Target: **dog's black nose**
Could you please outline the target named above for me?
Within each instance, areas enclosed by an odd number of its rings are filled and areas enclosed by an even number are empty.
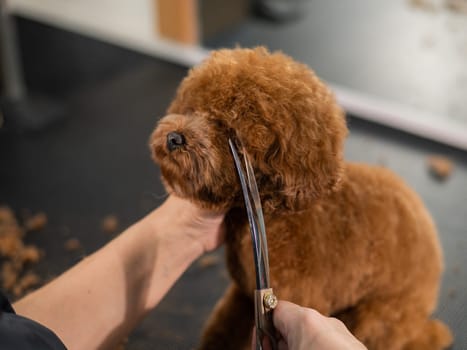
[[[183,135],[177,132],[170,132],[167,136],[167,149],[168,147],[169,151],[172,151],[177,148],[184,145],[185,143],[185,139]]]

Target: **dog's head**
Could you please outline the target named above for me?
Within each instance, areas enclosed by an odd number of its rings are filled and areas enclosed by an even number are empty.
[[[226,209],[241,202],[241,192],[228,143],[228,137],[238,138],[248,152],[254,168],[264,210],[300,210],[306,208],[318,197],[332,191],[337,187],[343,171],[342,149],[347,130],[342,112],[337,105],[331,92],[307,67],[280,53],[271,54],[264,48],[246,49],[222,50],[215,52],[205,62],[191,70],[180,86],[174,100],[168,110],[168,115],[161,119],[151,138],[150,143],[155,161],[160,164],[164,183],[168,191],[192,200],[204,207]]]

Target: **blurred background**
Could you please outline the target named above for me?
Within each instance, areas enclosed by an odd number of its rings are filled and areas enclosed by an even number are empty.
[[[5,268],[11,256],[0,254],[2,288],[14,299],[46,282],[101,246],[163,201],[164,193],[158,168],[151,161],[147,144],[150,133],[170,102],[178,85],[190,67],[202,61],[213,48],[263,45],[273,50],[280,50],[307,64],[330,85],[346,112],[350,133],[346,145],[346,159],[381,165],[390,168],[406,180],[422,197],[436,221],[445,254],[445,269],[437,313],[454,331],[456,339],[453,349],[467,349],[467,1],[463,0],[236,0],[40,0],[0,0],[1,99],[0,108],[0,234],[6,231],[1,222],[13,217],[17,226],[16,235],[25,247],[33,247],[37,254],[15,271]],[[197,261],[153,313],[121,344],[125,349],[190,349],[196,345],[204,322],[228,283],[222,249]]]

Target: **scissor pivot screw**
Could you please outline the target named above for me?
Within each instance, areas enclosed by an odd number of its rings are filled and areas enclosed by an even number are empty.
[[[274,309],[277,305],[278,301],[276,296],[274,294],[270,293],[264,295],[264,300],[263,298],[264,305],[266,309]]]

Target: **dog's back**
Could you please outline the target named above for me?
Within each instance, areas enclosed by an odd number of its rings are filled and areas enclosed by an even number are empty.
[[[451,343],[452,337],[448,329],[438,321],[428,320],[436,305],[442,266],[441,251],[433,221],[420,199],[401,179],[385,168],[359,164],[347,163],[339,191],[319,200],[308,210],[281,215],[271,214],[267,219],[272,284],[279,298],[317,309],[324,314],[337,316],[343,320],[355,335],[371,349],[427,349],[442,349]],[[242,235],[236,235],[241,243],[232,245],[237,249],[242,246],[238,261],[242,266],[235,270],[240,274],[234,277],[245,290],[252,289],[253,281],[245,283],[253,278],[253,268],[250,263],[251,247],[248,243],[247,231],[244,227]]]

